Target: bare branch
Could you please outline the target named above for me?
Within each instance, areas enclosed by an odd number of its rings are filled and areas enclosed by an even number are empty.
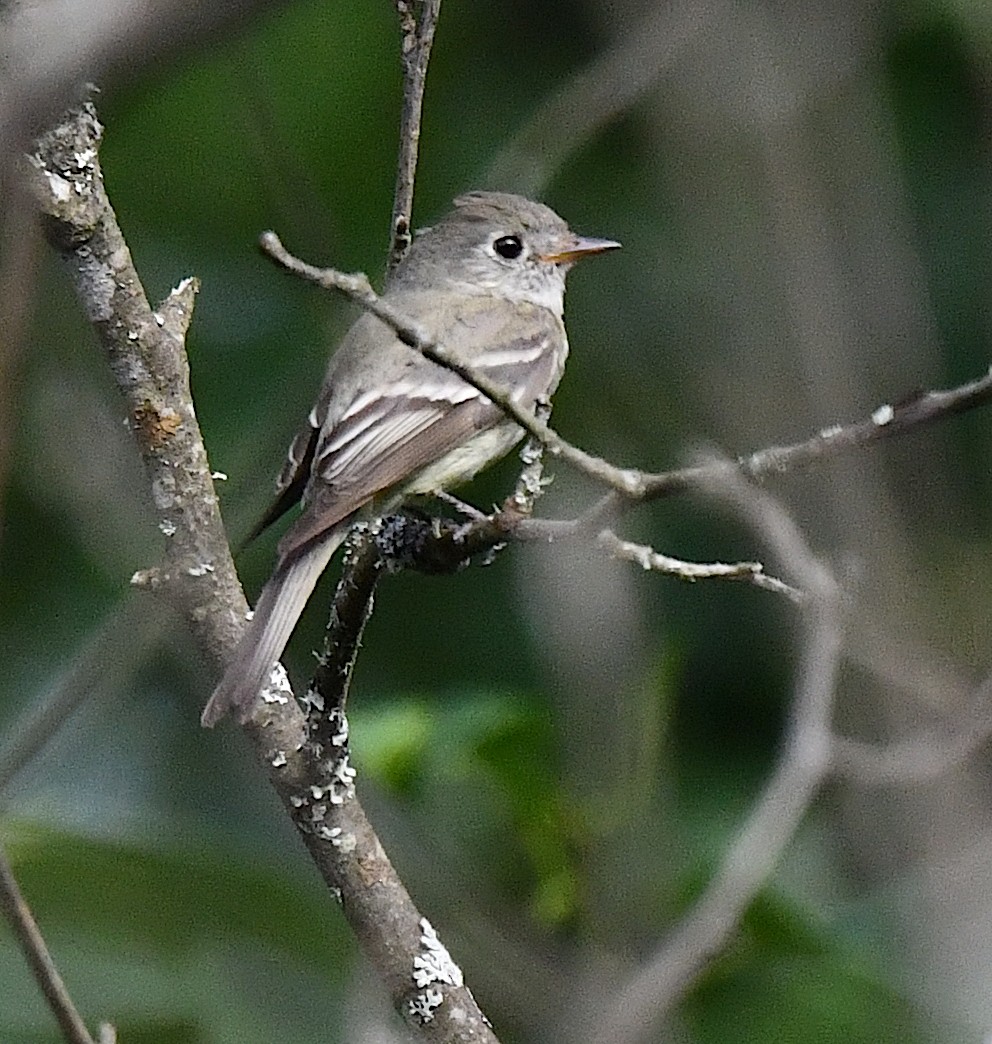
[[[63,675],[38,699],[33,701],[27,711],[7,729],[7,740],[0,749],[0,803],[13,778],[38,754],[58,731],[70,721],[75,710],[93,695],[94,690],[120,689],[136,668],[147,656],[150,648],[162,641],[163,633],[162,613],[146,605],[141,613],[135,611],[137,596],[129,596],[112,612]]]
[[[586,476],[613,489],[580,520],[561,524],[573,532],[588,531],[596,521],[616,514],[624,498],[632,501],[655,499],[709,486],[714,480],[730,480],[739,473],[756,480],[801,469],[852,450],[907,433],[924,425],[992,402],[992,369],[984,377],[949,390],[924,392],[898,405],[885,404],[874,410],[870,418],[847,426],[836,425],[800,443],[761,450],[735,461],[717,460],[657,474],[618,467],[567,442],[544,422],[516,404],[499,386],[453,357],[450,351],[431,337],[423,327],[376,294],[364,273],[347,274],[330,268],[319,269],[289,253],[274,232],[268,231],[259,236],[261,249],[286,270],[323,288],[344,294],[389,325],[401,341],[441,366],[451,370],[486,396],[554,456],[560,457]]]
[[[760,450],[734,461],[711,461],[701,465],[660,474],[643,475],[644,494],[647,500],[681,491],[688,487],[704,484],[736,468],[747,477],[758,480],[796,471],[842,454],[909,433],[927,424],[953,416],[992,402],[992,368],[984,376],[951,389],[922,392],[897,404],[882,404],[866,419],[850,424],[833,426],[800,443]]]
[[[402,32],[401,53],[404,85],[399,147],[391,226],[391,242],[388,260],[388,269],[395,267],[406,253],[412,238],[411,228],[415,178],[419,147],[423,100],[429,59],[442,0],[394,0]]]
[[[762,533],[806,590],[805,616],[806,632],[791,713],[780,759],[770,780],[727,851],[713,880],[674,934],[649,959],[619,993],[592,1039],[627,1044],[656,1039],[653,1028],[663,1019],[710,960],[721,950],[745,911],[773,871],[829,770],[831,747],[830,727],[841,648],[840,596],[832,577],[810,552],[794,522],[770,496],[746,485],[739,477],[711,489],[715,495],[732,501],[737,511]]]
[[[50,1008],[53,1013],[68,1044],[95,1044],[75,1006],[56,967],[32,914],[21,892],[4,850],[0,846],[0,907]],[[100,1034],[101,1042],[105,1039],[106,1030],[102,1026]]]
[[[710,25],[716,12],[712,0],[680,0],[674,3],[647,6],[648,14],[628,30],[592,63],[543,100],[529,120],[500,153],[487,176],[489,185],[513,185],[524,194],[538,197],[571,156],[613,120],[630,110],[637,101],[657,86],[698,35]]]
[[[530,435],[541,443],[550,454],[559,456],[592,478],[634,498],[643,496],[643,482],[639,472],[617,468],[603,460],[592,456],[566,442],[543,421],[517,404],[494,382],[457,360],[446,347],[437,343],[420,324],[412,320],[376,293],[364,273],[346,274],[333,269],[319,269],[295,257],[287,251],[275,233],[267,230],[260,237],[260,245],[265,253],[287,270],[326,289],[342,293],[390,326],[400,340],[432,361],[452,371],[485,395]]]
[[[634,563],[645,569],[692,582],[703,579],[723,579],[745,582],[784,595],[797,604],[803,601],[802,593],[778,579],[767,574],[761,562],[705,563],[684,561],[659,553],[649,546],[620,539],[612,530],[604,529],[597,538],[597,543],[613,557]]]

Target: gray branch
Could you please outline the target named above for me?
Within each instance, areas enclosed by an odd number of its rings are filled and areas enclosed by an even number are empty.
[[[423,104],[428,65],[441,4],[441,0],[394,0],[400,23],[402,37],[401,54],[404,88],[397,167],[391,225],[391,239],[388,266],[391,270],[405,255],[412,239],[411,226]]]
[[[5,916],[49,1007],[55,1016],[67,1044],[113,1044],[116,1036],[111,1026],[104,1024],[100,1027],[99,1042],[95,1042],[78,1012],[56,967],[35,920],[21,892],[5,852],[0,847],[0,912]]]
[[[184,342],[197,287],[195,280],[184,280],[155,311],[149,305],[104,188],[98,157],[102,128],[91,105],[85,104],[42,139],[32,159],[33,180],[49,238],[63,258],[125,400],[129,422],[145,464],[166,547],[163,565],[135,576],[135,584],[162,593],[179,607],[210,667],[219,675],[243,631],[248,607],[234,569],[190,392]],[[399,880],[356,797],[347,760],[310,741],[297,701],[284,696],[259,704],[243,729],[319,870],[408,1025],[431,1044],[496,1043],[496,1039],[444,947]]]
[[[815,558],[792,519],[769,495],[748,485],[739,477],[710,487],[709,493],[726,501],[767,540],[805,589],[804,612],[805,633],[787,731],[777,766],[723,858],[713,879],[679,927],[615,994],[600,1024],[588,1040],[613,1044],[643,1044],[656,1038],[656,1028],[711,960],[720,953],[749,905],[769,878],[830,771],[832,746],[831,722],[842,650],[843,633],[840,591],[829,571]]]

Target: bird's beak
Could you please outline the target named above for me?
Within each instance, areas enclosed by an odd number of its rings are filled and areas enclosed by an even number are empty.
[[[578,236],[562,245],[562,249],[551,253],[537,255],[540,261],[555,264],[571,264],[586,257],[618,249],[622,246],[619,242],[607,239]]]

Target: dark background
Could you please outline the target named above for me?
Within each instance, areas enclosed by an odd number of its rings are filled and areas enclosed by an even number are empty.
[[[734,454],[799,439],[922,389],[976,378],[988,366],[992,20],[984,3],[528,3],[446,2],[428,83],[415,221],[427,225],[459,191],[488,186],[540,196],[581,231],[621,239],[625,250],[576,269],[567,304],[572,356],[553,419],[565,437],[616,462],[661,471],[712,447]],[[399,869],[505,1041],[580,1040],[589,997],[656,947],[705,884],[772,765],[792,690],[797,620],[787,602],[749,587],[661,579],[583,548],[516,547],[453,578],[400,577],[383,583],[356,676],[351,727],[360,791]],[[0,538],[0,731],[46,696],[90,649],[97,661],[92,697],[4,794],[0,831],[83,1014],[116,1022],[122,1042],[388,1041],[381,994],[235,729],[200,730],[197,715],[213,684],[182,627],[149,595],[127,593],[130,574],[157,561],[162,539],[116,391],[63,272],[40,253],[29,337],[16,357],[5,427],[14,437]],[[276,270],[255,249],[259,231],[273,227],[298,257],[379,275],[386,252],[400,96],[396,18],[387,0],[298,3],[203,48],[117,75],[97,100],[107,131],[101,157],[109,192],[150,296],[157,300],[187,274],[203,281],[188,345],[195,397],[232,540],[244,535],[266,503],[288,440],[309,409],[331,346],[355,312]],[[841,778],[825,789],[729,947],[685,999],[666,1039],[697,1042],[984,1041],[992,1026],[992,860],[988,761],[981,752],[924,784],[877,787]],[[782,497],[848,591],[848,645],[839,698],[838,730],[881,741],[966,721],[968,692],[988,667],[991,414],[979,412],[767,487]],[[765,555],[755,536],[706,500],[687,498],[638,509],[622,530],[678,557],[731,560]],[[58,1039],[20,956],[0,931],[0,1041]],[[566,518],[597,494],[561,464],[540,513]],[[304,677],[325,621],[317,598],[290,646],[290,674]],[[512,487],[513,459],[479,479],[464,495],[485,508]],[[244,553],[241,576],[253,597],[271,568],[274,534]]]

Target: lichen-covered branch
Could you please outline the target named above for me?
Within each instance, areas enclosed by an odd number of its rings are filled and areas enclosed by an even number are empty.
[[[130,425],[144,461],[165,544],[164,564],[136,575],[134,584],[163,594],[179,607],[211,670],[219,674],[243,629],[247,605],[234,569],[190,392],[184,342],[196,291],[195,280],[184,280],[155,311],[149,305],[104,188],[98,157],[102,128],[92,106],[87,102],[41,139],[32,159],[34,185],[49,238],[63,258],[124,397]],[[409,1026],[424,1040],[438,1044],[497,1041],[434,931],[412,903],[356,798],[345,746],[311,742],[302,711],[285,685],[270,691],[270,701],[259,703],[243,729],[319,870]]]

